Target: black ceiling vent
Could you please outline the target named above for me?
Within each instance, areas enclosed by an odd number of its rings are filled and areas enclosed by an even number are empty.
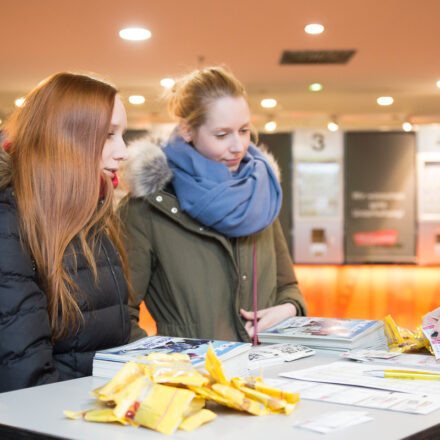
[[[346,64],[356,52],[356,50],[317,50],[295,51],[284,50],[279,64],[285,65],[296,64]]]

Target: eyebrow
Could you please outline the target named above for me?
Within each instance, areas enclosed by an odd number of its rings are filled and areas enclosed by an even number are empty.
[[[230,127],[215,127],[214,130],[230,130]],[[247,125],[250,125],[250,121],[249,121],[245,123],[240,126],[240,128],[241,128]]]

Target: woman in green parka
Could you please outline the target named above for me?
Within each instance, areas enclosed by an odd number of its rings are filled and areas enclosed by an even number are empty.
[[[120,213],[128,235],[129,262],[136,301],[131,304],[132,340],[147,336],[138,326],[139,306],[144,299],[157,325],[158,334],[185,337],[245,341],[256,340],[256,333],[287,317],[306,314],[306,307],[295,277],[291,260],[278,218],[282,197],[276,162],[252,144],[250,138],[251,124],[246,92],[241,84],[233,75],[218,66],[196,71],[177,82],[169,98],[169,111],[180,122],[164,149],[141,140],[131,147],[126,172],[130,193],[121,206]]]

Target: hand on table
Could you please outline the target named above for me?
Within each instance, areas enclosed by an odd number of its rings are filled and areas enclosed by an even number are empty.
[[[264,309],[257,310],[257,332],[265,329],[277,323],[286,318],[296,316],[297,314],[297,309],[293,304],[289,303],[284,304],[275,306]],[[251,339],[254,335],[254,325],[253,321],[254,317],[254,311],[247,311],[243,309],[240,309],[240,314],[247,320],[245,327]]]

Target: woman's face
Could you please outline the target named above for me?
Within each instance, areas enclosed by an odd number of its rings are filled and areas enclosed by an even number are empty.
[[[197,129],[191,136],[191,140],[196,150],[201,154],[207,158],[224,164],[231,172],[236,172],[249,146],[250,140],[250,114],[249,107],[246,101],[243,97],[223,97],[215,100],[208,107],[206,122]]]
[[[112,179],[115,177],[115,174],[119,167],[119,161],[127,159],[127,148],[123,139],[123,135],[127,127],[127,118],[124,106],[119,96],[116,96],[108,135],[102,151],[102,156],[100,164],[100,169]]]

